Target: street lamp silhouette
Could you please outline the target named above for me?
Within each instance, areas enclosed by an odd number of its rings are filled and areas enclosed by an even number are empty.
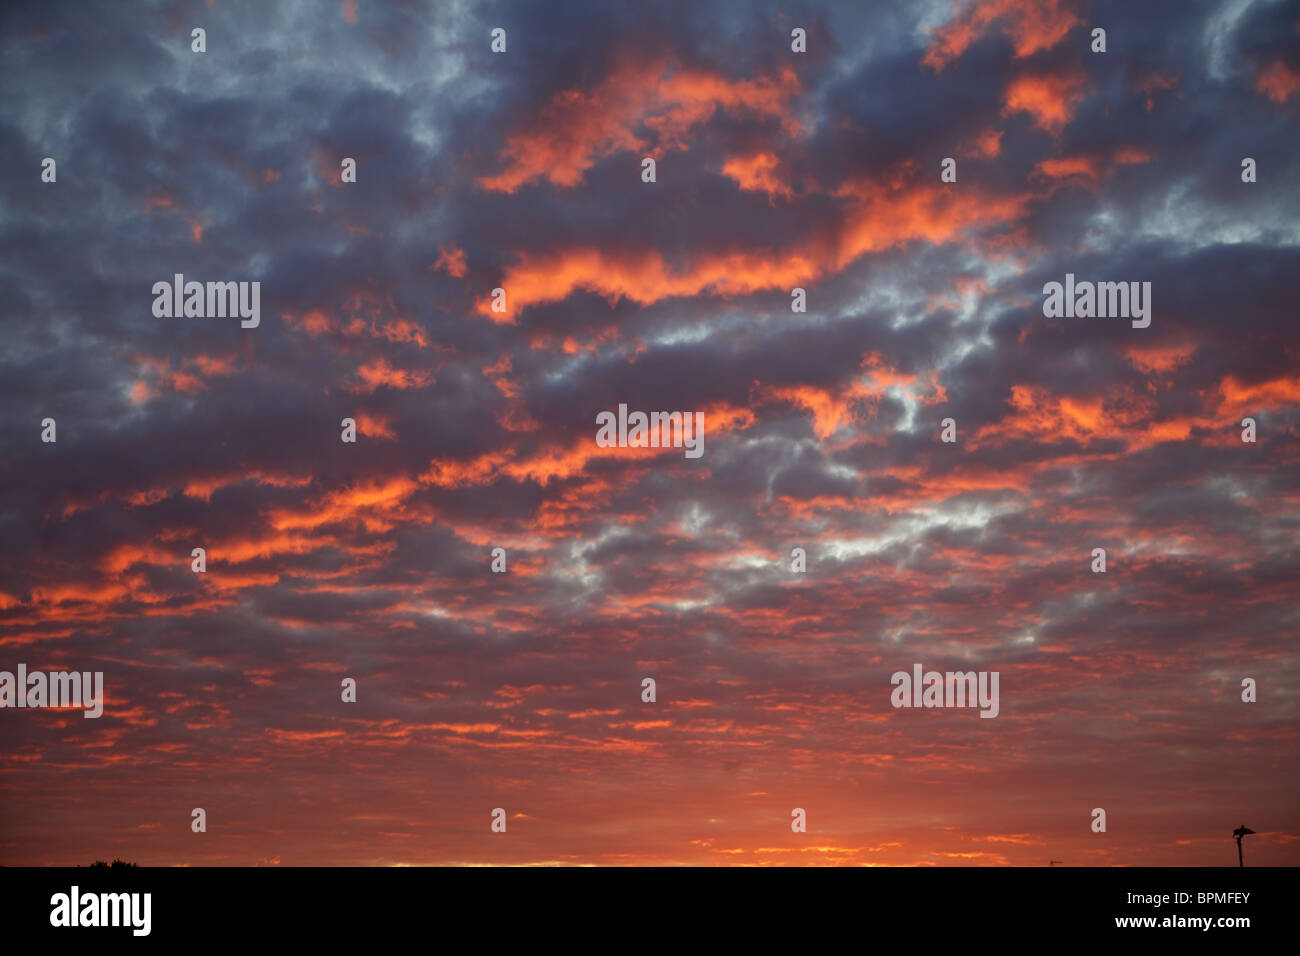
[[[1242,855],[1242,840],[1244,836],[1254,834],[1254,831],[1242,825],[1232,832],[1236,839],[1239,858],[1239,867],[1244,867]]]

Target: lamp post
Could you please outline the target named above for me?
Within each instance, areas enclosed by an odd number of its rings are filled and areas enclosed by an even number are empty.
[[[1233,832],[1237,845],[1239,860],[1239,867],[1244,867],[1244,863],[1242,855],[1242,840],[1245,835],[1255,834],[1254,831],[1242,825]]]

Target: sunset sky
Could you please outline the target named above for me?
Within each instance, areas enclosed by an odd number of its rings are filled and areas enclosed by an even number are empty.
[[[1236,865],[1232,829],[1248,825],[1247,865],[1300,865],[1300,314],[1300,4],[1265,0],[567,3],[196,1],[140,4],[6,3],[0,17],[0,323],[0,669],[103,671],[105,711],[0,709],[0,865],[70,865],[120,857],[146,865],[527,864]],[[924,668],[1000,673],[1000,713],[891,707],[891,674]],[[704,412],[704,453],[597,446],[596,414],[629,409]],[[1077,279],[1152,283],[1150,328],[1119,318],[1044,318],[1043,284]],[[262,319],[155,317],[151,287],[180,273],[192,281],[260,281]],[[807,833],[791,832],[791,809],[807,810]]]

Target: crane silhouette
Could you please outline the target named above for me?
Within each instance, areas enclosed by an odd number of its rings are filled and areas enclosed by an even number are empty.
[[[1246,827],[1244,824],[1232,832],[1236,839],[1239,859],[1239,867],[1244,867],[1244,863],[1242,855],[1242,840],[1244,836],[1253,834],[1256,832]]]
[[[1051,859],[1049,862],[1049,867],[1053,867],[1058,864],[1064,864],[1064,861],[1062,861]]]

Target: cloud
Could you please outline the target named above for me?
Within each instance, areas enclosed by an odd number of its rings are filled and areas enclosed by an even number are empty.
[[[922,61],[927,66],[936,70],[942,69],[957,59],[995,23],[999,23],[1003,32],[1013,40],[1014,54],[1019,59],[1056,47],[1074,27],[1082,23],[1071,0],[966,0],[956,5],[957,13],[951,20],[937,29]]]
[[[1261,68],[1257,74],[1255,86],[1256,91],[1275,103],[1284,103],[1293,95],[1300,91],[1300,71],[1293,68],[1283,60],[1275,60]]]
[[[1040,129],[1057,135],[1072,120],[1078,104],[1085,96],[1086,77],[1081,71],[1065,69],[1057,72],[1025,72],[1014,77],[1007,86],[1004,95],[1003,115],[1012,115],[1018,112],[1028,113]]]
[[[1259,863],[1300,860],[1294,771],[1253,772],[1295,764],[1296,724],[1274,692],[1242,705],[1241,676],[1284,690],[1295,677],[1294,534],[1300,418],[1294,278],[1300,271],[1300,173],[1284,80],[1296,19],[1279,4],[1249,5],[1230,18],[1191,5],[959,4],[934,31],[930,4],[811,4],[808,55],[790,54],[785,6],[762,0],[748,8],[382,3],[333,6],[213,4],[206,57],[188,53],[184,26],[148,10],[7,4],[3,10],[4,301],[0,641],[9,661],[105,671],[105,718],[32,710],[6,723],[0,864],[78,863],[116,856],[156,865],[467,863],[1031,865],[1052,857],[1108,864],[1222,865],[1224,809],[1251,800],[1279,837],[1259,844]],[[1002,673],[1002,715],[894,711],[889,676],[915,663]],[[1042,286],[1065,275],[1153,283],[1152,325],[1043,317]],[[152,316],[150,286],[174,275],[262,282],[262,324]],[[595,415],[618,406],[705,414],[705,453],[596,446]],[[1061,809],[1098,786],[1130,805],[1132,842],[1103,848]],[[220,841],[199,844],[169,825],[179,791],[228,807]],[[1123,63],[1086,54],[1088,15],[1124,41]],[[485,848],[486,810],[500,805],[529,837]],[[807,807],[815,841],[772,830],[796,806]],[[1154,776],[1198,802],[1153,798],[1134,783]],[[1259,183],[1239,181],[1243,142],[1260,162]],[[510,53],[490,54],[487,33],[508,25]],[[638,181],[642,155],[660,159],[657,184]],[[962,157],[958,183],[939,181],[946,156]],[[38,181],[45,155],[59,158],[57,184]],[[486,311],[493,288],[506,288],[510,312]],[[878,813],[862,815],[860,792],[882,794]],[[343,156],[359,161],[355,184],[337,176]],[[1107,574],[1090,572],[1092,548],[1107,549]],[[343,418],[357,421],[357,443],[339,441]],[[640,700],[645,676],[659,681],[655,704]],[[791,311],[792,287],[807,290],[807,312]],[[342,678],[357,680],[357,702],[341,702]]]
[[[683,66],[665,58],[648,62],[625,62],[589,90],[569,89],[556,93],[535,116],[509,135],[499,160],[504,168],[499,173],[481,176],[476,180],[483,189],[514,193],[520,186],[542,178],[563,189],[578,186],[597,159],[621,152],[656,154],[685,149],[690,131],[719,111],[751,113],[778,120],[787,135],[798,135],[802,130],[790,111],[790,101],[801,91],[794,71],[788,68],[773,76],[734,80],[715,72]]]

